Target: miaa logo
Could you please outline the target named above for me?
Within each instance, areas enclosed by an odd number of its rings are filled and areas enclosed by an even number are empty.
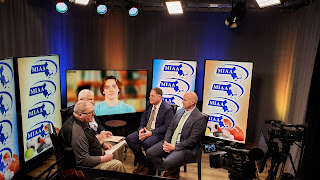
[[[31,74],[46,74],[44,75],[48,78],[52,78],[57,74],[58,68],[57,64],[54,61],[50,60],[39,60],[35,62],[34,65],[31,66]]]
[[[169,62],[169,63],[164,65],[163,70],[163,71],[168,72],[172,72],[176,73],[181,77],[188,77],[192,76],[195,72],[194,68],[190,64],[183,62]]]
[[[233,79],[235,81],[242,81],[248,78],[249,74],[248,70],[242,66],[234,64],[224,64],[217,68],[216,74],[226,75]]]
[[[5,117],[8,115],[12,108],[13,104],[13,99],[11,94],[5,91],[1,91],[3,92],[0,92],[0,116]]]
[[[13,71],[12,67],[8,64],[3,62],[0,62],[0,81],[1,85],[0,86],[5,87],[3,88],[8,88],[11,83],[12,83],[13,77]]]

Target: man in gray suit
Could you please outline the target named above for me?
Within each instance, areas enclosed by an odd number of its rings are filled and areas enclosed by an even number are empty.
[[[180,166],[190,162],[195,161],[197,156],[198,148],[201,148],[201,144],[200,140],[202,135],[205,130],[207,124],[205,118],[196,106],[198,98],[195,92],[188,92],[184,95],[182,103],[184,108],[179,109],[175,115],[171,123],[166,132],[164,140],[156,144],[147,150],[147,158],[154,166],[159,172],[166,170],[163,176],[166,177],[179,179],[180,177],[179,173],[180,169]],[[162,157],[166,157],[164,161]]]

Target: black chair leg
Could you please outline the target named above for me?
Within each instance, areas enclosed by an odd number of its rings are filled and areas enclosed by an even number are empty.
[[[198,164],[198,180],[201,180],[201,162],[196,163]]]
[[[187,172],[187,165],[184,165],[184,172]]]

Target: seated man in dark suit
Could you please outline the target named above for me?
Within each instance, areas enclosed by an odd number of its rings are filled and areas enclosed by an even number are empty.
[[[153,145],[159,141],[163,140],[165,133],[174,115],[173,110],[169,104],[162,100],[162,90],[157,87],[151,90],[149,99],[151,100],[147,104],[146,109],[142,115],[140,123],[138,130],[132,133],[126,137],[126,141],[130,148],[134,154],[136,159],[140,166],[132,172],[137,173],[142,171],[146,166],[147,161],[145,156],[142,151],[141,147],[143,147],[145,151]]]
[[[180,166],[181,166],[189,162],[195,161],[197,157],[198,148],[201,148],[201,144],[200,140],[202,135],[205,130],[207,124],[205,118],[196,106],[198,98],[195,92],[188,92],[184,95],[182,103],[184,108],[179,109],[175,115],[165,135],[164,141],[161,141],[153,146],[147,150],[146,154],[147,158],[154,166],[159,172],[166,170],[164,174],[165,177],[174,178],[179,179]],[[162,159],[165,157],[165,160]]]

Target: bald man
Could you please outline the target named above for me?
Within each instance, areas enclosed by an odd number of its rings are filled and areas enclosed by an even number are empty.
[[[184,108],[179,109],[176,113],[166,132],[164,140],[156,144],[148,149],[146,153],[147,158],[159,172],[166,171],[163,176],[166,177],[180,179],[180,166],[190,162],[194,162],[196,160],[198,151],[201,146],[201,137],[206,127],[206,122],[205,118],[196,106],[198,98],[195,92],[188,92],[184,95],[182,103]],[[148,167],[147,175],[151,175],[155,174],[155,169],[152,171],[152,167]]]
[[[73,119],[72,134],[72,148],[75,155],[76,161],[77,166],[91,167],[97,169],[113,171],[122,172],[126,172],[124,167],[121,161],[113,159],[113,154],[106,154],[105,150],[110,148],[112,146],[108,143],[102,143],[98,140],[94,131],[89,125],[89,122],[91,122],[94,115],[94,109],[93,105],[89,102],[85,101],[78,101],[74,108],[73,116],[69,117]]]

